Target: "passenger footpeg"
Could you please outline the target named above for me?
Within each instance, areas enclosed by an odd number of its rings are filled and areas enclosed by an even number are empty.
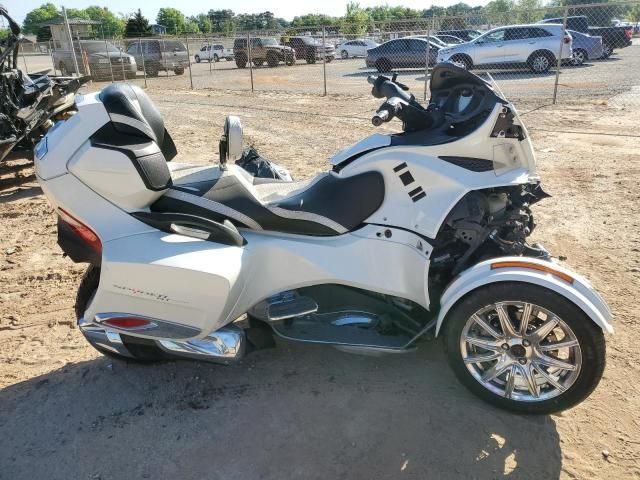
[[[278,321],[311,314],[315,313],[318,309],[318,305],[312,298],[304,296],[293,296],[276,302],[268,304],[267,315],[269,321]]]

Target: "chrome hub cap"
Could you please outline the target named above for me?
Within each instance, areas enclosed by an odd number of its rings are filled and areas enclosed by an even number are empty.
[[[544,308],[530,303],[510,301],[486,306],[474,313],[465,324],[460,339],[460,349],[463,360],[470,373],[483,387],[500,396],[513,400],[530,402],[547,400],[563,393],[577,380],[582,362],[582,355],[578,340],[569,326],[555,314]]]
[[[533,62],[533,66],[536,71],[542,71],[546,70],[549,66],[549,59],[543,56],[540,56],[535,58]]]

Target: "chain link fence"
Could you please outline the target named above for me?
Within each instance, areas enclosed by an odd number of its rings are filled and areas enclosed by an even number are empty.
[[[342,24],[269,31],[237,32],[226,35],[206,35],[160,36],[145,38],[114,38],[98,26],[87,38],[74,39],[75,51],[65,50],[54,41],[22,45],[22,60],[28,73],[51,71],[70,75],[75,73],[75,60],[81,73],[91,74],[98,89],[102,82],[129,81],[144,87],[175,89],[194,89],[264,91],[328,95],[366,95],[369,91],[367,76],[378,74],[396,75],[418,98],[427,99],[430,70],[439,61],[453,62],[493,81],[507,98],[534,106],[558,102],[593,102],[604,101],[625,105],[640,105],[640,41],[638,37],[640,2],[632,2],[550,7],[533,10],[517,10],[378,22],[365,25]]]

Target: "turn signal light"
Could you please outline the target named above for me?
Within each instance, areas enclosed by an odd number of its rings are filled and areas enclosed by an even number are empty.
[[[502,268],[522,268],[540,271],[551,274],[569,283],[574,283],[574,278],[567,274],[563,272],[557,270],[545,265],[541,265],[536,263],[531,262],[519,261],[506,261],[502,262],[491,263],[491,270]]]
[[[62,208],[58,208],[57,212],[60,219],[79,237],[92,249],[98,253],[101,253],[102,247],[100,239],[96,233],[89,227],[73,216]]]

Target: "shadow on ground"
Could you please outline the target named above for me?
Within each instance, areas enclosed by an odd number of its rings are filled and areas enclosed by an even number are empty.
[[[125,478],[236,479],[437,478],[558,478],[561,467],[560,444],[554,421],[548,417],[522,417],[494,409],[467,393],[449,371],[438,344],[426,344],[416,353],[378,358],[355,356],[324,347],[280,343],[279,348],[255,353],[239,365],[228,367],[189,362],[177,362],[143,366],[101,358],[76,364],[0,390],[1,477],[14,480],[38,478],[57,479],[81,478],[120,479]]]

